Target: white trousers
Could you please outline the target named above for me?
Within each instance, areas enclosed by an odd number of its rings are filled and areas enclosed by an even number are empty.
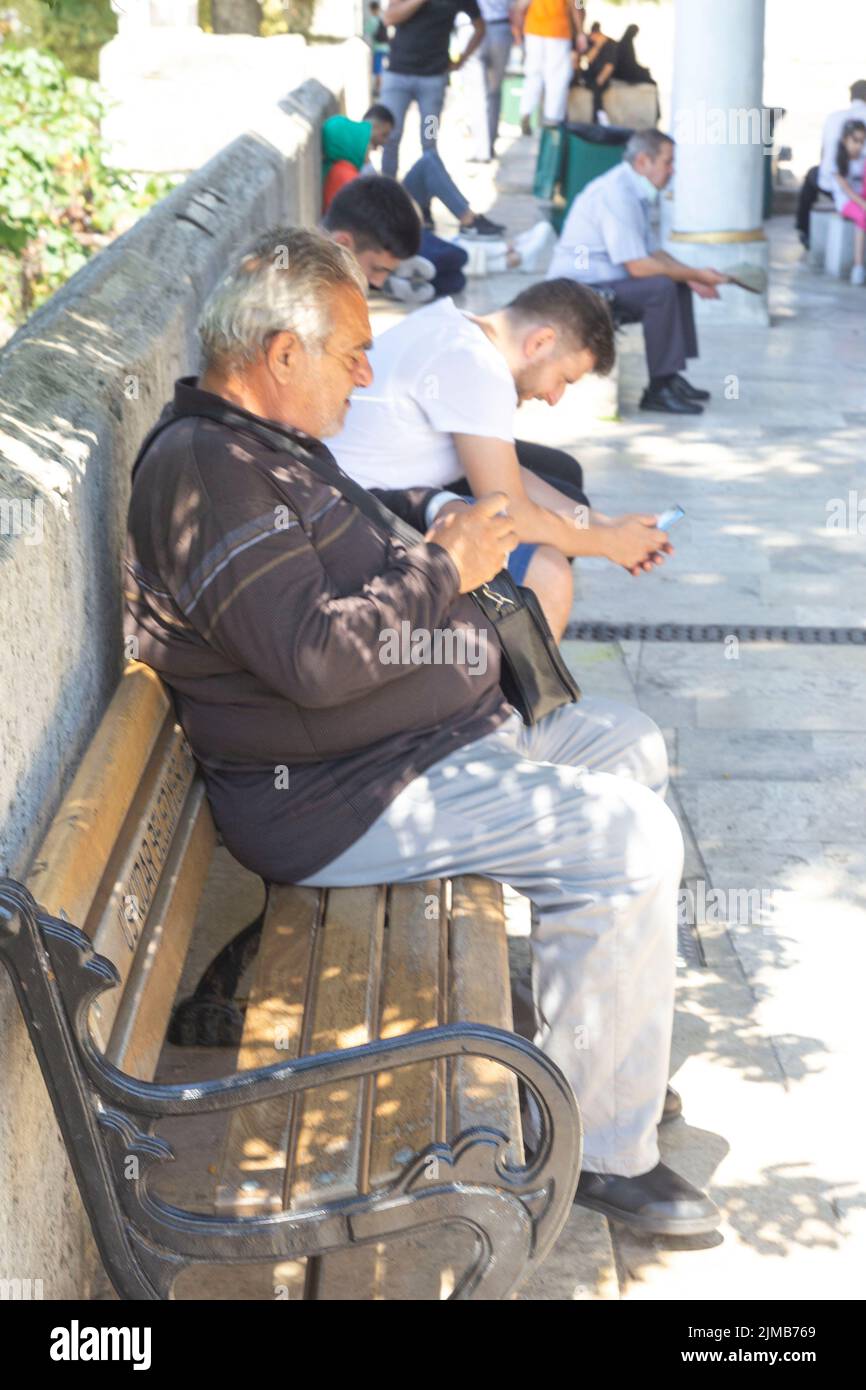
[[[521,99],[521,116],[530,116],[535,112],[543,96],[543,118],[547,123],[561,123],[566,117],[569,85],[574,74],[572,63],[573,46],[570,39],[549,38],[527,33],[524,37],[525,50],[524,83]]]
[[[510,884],[534,903],[533,988],[538,1014],[537,1044],[558,1063],[575,1089],[584,1122],[584,1168],[631,1177],[650,1171],[659,1160],[657,1133],[668,1076],[674,1000],[677,895],[683,864],[682,832],[663,799],[667,778],[666,746],[656,726],[636,708],[604,700],[587,699],[559,709],[530,729],[514,714],[496,732],[458,750],[408,784],[356,843],[307,882],[319,886],[347,886],[478,873]]]

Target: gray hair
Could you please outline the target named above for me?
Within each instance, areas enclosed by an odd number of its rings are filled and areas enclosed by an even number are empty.
[[[272,334],[283,331],[295,333],[306,349],[319,355],[332,330],[331,291],[347,284],[366,294],[366,282],[358,264],[347,250],[316,230],[286,227],[269,230],[250,244],[212,292],[201,315],[198,330],[206,365],[227,361],[248,364],[255,360]]]
[[[666,144],[674,145],[675,141],[671,136],[655,128],[637,129],[630,137],[625,146],[623,158],[627,162],[633,165],[638,155],[646,153],[653,161],[657,158]]]

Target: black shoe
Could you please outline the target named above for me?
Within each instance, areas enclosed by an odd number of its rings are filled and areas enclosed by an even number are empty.
[[[630,1178],[583,1171],[579,1178],[574,1203],[596,1211],[643,1234],[671,1236],[689,1236],[706,1234],[716,1229],[721,1218],[719,1210],[707,1195],[660,1162],[648,1173]]]
[[[664,1105],[662,1114],[659,1124],[666,1124],[671,1122],[681,1116],[683,1107],[680,1095],[669,1085],[666,1090]]]
[[[671,383],[678,392],[684,399],[697,402],[702,402],[710,400],[712,394],[708,391],[694,386],[681,374],[674,374]]]
[[[500,239],[504,234],[506,229],[504,225],[494,223],[481,214],[476,214],[473,222],[461,228],[461,235],[476,237],[480,239]]]
[[[660,387],[646,389],[640,401],[640,409],[642,410],[681,415],[698,415],[703,413],[703,406],[695,401],[688,400],[678,393],[674,386],[667,384]]]

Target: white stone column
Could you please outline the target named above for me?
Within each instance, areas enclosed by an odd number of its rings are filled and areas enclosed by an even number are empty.
[[[689,264],[711,266],[723,272],[745,264],[767,272],[770,257],[763,224],[765,161],[771,157],[772,139],[762,108],[765,0],[676,0],[675,51],[671,133],[677,141],[672,216],[665,235],[668,252]],[[710,320],[768,322],[767,296],[722,286],[720,302],[695,300],[699,317]]]

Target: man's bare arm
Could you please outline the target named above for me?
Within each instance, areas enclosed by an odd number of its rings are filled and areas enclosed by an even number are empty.
[[[686,265],[662,250],[658,250],[649,255],[625,262],[625,266],[630,276],[638,279],[658,275],[664,275],[678,283],[697,283],[710,287],[728,282],[728,278],[709,268],[702,269]]]
[[[515,0],[510,11],[510,20],[513,37],[516,43],[522,44],[525,17],[531,0]]]
[[[545,504],[540,504],[530,496],[524,481],[525,471],[520,467],[514,445],[503,440],[457,433],[453,437],[461,465],[475,497],[498,491],[508,495],[508,509],[520,542],[549,544],[567,556],[602,556],[633,570],[663,548],[667,538],[653,526],[654,517],[643,523],[629,519],[620,526],[608,527],[588,525],[585,512],[568,498],[533,475],[528,485],[535,496],[544,496]]]
[[[483,41],[486,31],[485,21],[480,17],[473,20],[474,33],[467,46],[458,59],[449,65],[453,71],[459,70],[477,50]]]
[[[586,557],[600,556],[622,565],[635,575],[642,570],[648,572],[663,561],[665,554],[673,553],[671,545],[663,544],[659,550],[632,564],[635,540],[640,548],[646,535],[646,527],[655,527],[656,517],[643,514],[628,514],[612,518],[596,509],[576,504],[557,489],[521,465],[520,471],[526,492],[536,503],[559,513],[584,530],[583,540],[586,548],[577,553]]]
[[[428,0],[391,0],[382,16],[383,22],[388,26],[393,25],[397,26],[409,19],[425,4]]]

